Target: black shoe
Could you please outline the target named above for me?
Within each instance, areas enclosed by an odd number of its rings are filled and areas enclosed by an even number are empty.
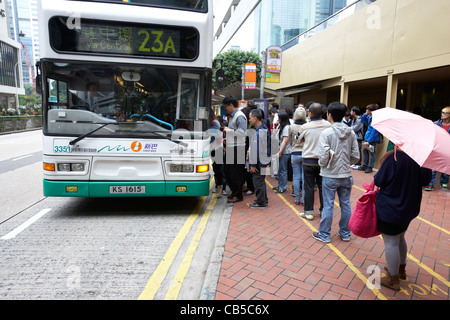
[[[371,167],[368,167],[365,171],[365,173],[372,173],[373,172]]]
[[[363,165],[359,167],[358,170],[362,171],[366,171],[364,170],[368,169],[368,167],[364,165]]]
[[[256,208],[254,209],[262,208],[266,208],[266,205],[261,205],[256,203],[252,203],[248,206],[251,208]]]

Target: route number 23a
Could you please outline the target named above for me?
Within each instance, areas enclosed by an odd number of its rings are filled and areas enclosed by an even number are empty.
[[[163,31],[151,31],[151,35],[156,37],[151,48],[146,46],[150,39],[150,33],[146,30],[140,30],[138,33],[139,36],[143,34],[145,37],[139,49],[139,51],[146,52],[150,52],[152,51],[158,53],[163,52],[167,54],[170,50],[172,54],[175,54],[176,52],[174,43],[171,37],[169,36],[165,44],[161,41],[161,39],[163,35]]]

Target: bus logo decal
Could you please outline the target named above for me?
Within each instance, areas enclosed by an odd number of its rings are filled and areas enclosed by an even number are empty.
[[[129,150],[129,147],[128,149],[124,147],[123,147],[120,145],[112,147],[110,146],[106,146],[98,150],[98,153],[102,152],[105,149],[107,149],[108,152],[117,151],[121,151],[125,152]]]
[[[131,147],[132,151],[137,152],[139,152],[142,148],[142,144],[138,141],[134,141],[131,145]]]

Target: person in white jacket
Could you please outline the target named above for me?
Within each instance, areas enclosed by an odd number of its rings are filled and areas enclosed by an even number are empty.
[[[309,108],[308,113],[311,121],[303,125],[298,133],[297,143],[304,141],[302,155],[303,165],[305,198],[304,203],[304,212],[300,212],[300,217],[310,220],[314,220],[314,201],[315,185],[316,183],[319,190],[319,200],[320,204],[319,209],[319,214],[320,216],[323,209],[322,186],[322,178],[320,175],[320,168],[318,162],[318,145],[321,132],[330,126],[331,124],[322,118],[322,107],[320,103],[313,103]]]
[[[317,240],[327,243],[330,242],[330,237],[335,196],[337,192],[339,199],[339,205],[341,209],[341,217],[339,223],[339,235],[343,241],[349,241],[351,233],[348,224],[351,214],[350,198],[353,181],[350,165],[355,164],[360,158],[356,136],[351,128],[341,122],[347,108],[344,104],[337,102],[333,102],[328,107],[327,118],[331,125],[330,127],[322,131],[319,140],[319,149],[318,153],[319,157],[320,174],[322,177],[322,192],[324,207],[322,214],[322,218],[319,227],[319,232],[314,232],[313,237]]]

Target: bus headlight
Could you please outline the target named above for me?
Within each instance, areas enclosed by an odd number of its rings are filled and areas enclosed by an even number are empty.
[[[73,171],[82,171],[80,172],[84,171],[84,164],[82,163],[72,163],[70,168],[72,172]]]
[[[190,173],[194,172],[194,165],[189,165],[183,164],[185,165],[175,164],[171,164],[170,167],[170,172],[179,172]]]
[[[57,165],[58,171],[70,171],[70,164],[68,163],[60,163]]]
[[[58,163],[57,165],[58,171],[67,172],[74,171],[79,172],[83,172],[85,167],[84,168],[84,163]]]

